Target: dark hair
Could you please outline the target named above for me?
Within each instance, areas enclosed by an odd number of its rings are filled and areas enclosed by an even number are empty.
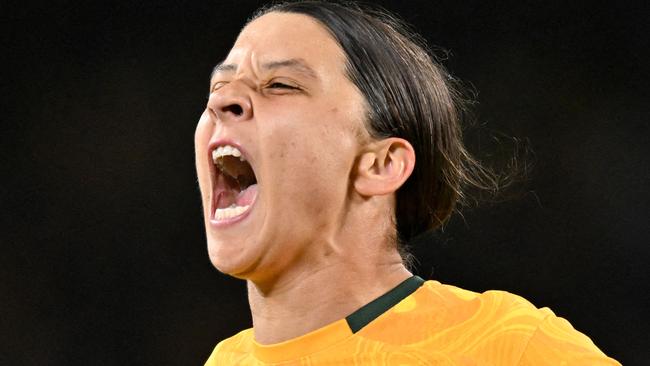
[[[368,104],[367,129],[373,138],[399,137],[406,139],[414,147],[417,161],[412,175],[396,193],[396,225],[399,242],[407,241],[426,230],[438,228],[450,217],[458,201],[464,197],[464,188],[470,186],[487,189],[498,186],[494,176],[468,153],[462,141],[460,122],[464,109],[464,100],[454,80],[427,50],[424,40],[395,17],[383,10],[362,7],[355,3],[340,3],[310,0],[280,3],[259,10],[250,20],[271,12],[297,13],[310,16],[325,26],[339,44],[347,57],[346,74],[364,96]]]

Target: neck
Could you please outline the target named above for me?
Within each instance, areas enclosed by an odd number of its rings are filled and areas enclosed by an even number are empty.
[[[288,340],[310,332],[336,321],[344,318],[371,301],[387,292],[412,275],[403,265],[397,250],[383,251],[373,246],[374,252],[358,251],[353,255],[338,255],[333,261],[330,257],[319,265],[313,265],[286,275],[272,283],[263,285],[248,281],[248,292],[256,341],[262,344],[272,344]]]

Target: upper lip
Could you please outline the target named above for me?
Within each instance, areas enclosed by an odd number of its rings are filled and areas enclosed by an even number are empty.
[[[237,148],[241,152],[242,156],[255,172],[253,165],[247,152],[241,145],[229,139],[220,139],[209,143],[207,151],[208,156],[208,160],[213,170],[214,166],[212,156],[212,152],[219,147],[229,145]]]

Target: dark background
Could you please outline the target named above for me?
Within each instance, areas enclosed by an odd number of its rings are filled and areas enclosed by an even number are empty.
[[[102,3],[64,1],[2,6],[2,107],[1,156],[0,357],[1,365],[202,365],[217,341],[250,325],[243,282],[227,278],[212,268],[207,256],[193,157],[193,131],[205,104],[210,68],[224,57],[247,16],[263,2],[247,1],[215,1],[201,4],[191,1]],[[486,162],[503,167],[514,146],[507,135],[518,139],[532,170],[516,188],[517,198],[464,210],[442,232],[422,238],[415,247],[418,275],[473,290],[503,289],[524,296],[539,307],[548,306],[591,337],[604,352],[630,366],[650,359],[647,337],[649,233],[647,221],[648,179],[647,60],[641,56],[648,50],[648,25],[640,1],[557,4],[539,1],[476,1],[380,1],[385,7],[400,14],[433,44],[451,51],[446,67],[478,92],[475,111],[479,124],[467,132],[469,149]]]

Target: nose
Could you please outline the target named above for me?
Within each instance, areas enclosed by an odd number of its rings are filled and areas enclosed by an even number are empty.
[[[220,122],[233,122],[249,120],[253,115],[252,103],[249,96],[246,92],[246,86],[235,82],[231,82],[211,94],[208,101],[208,107]]]

